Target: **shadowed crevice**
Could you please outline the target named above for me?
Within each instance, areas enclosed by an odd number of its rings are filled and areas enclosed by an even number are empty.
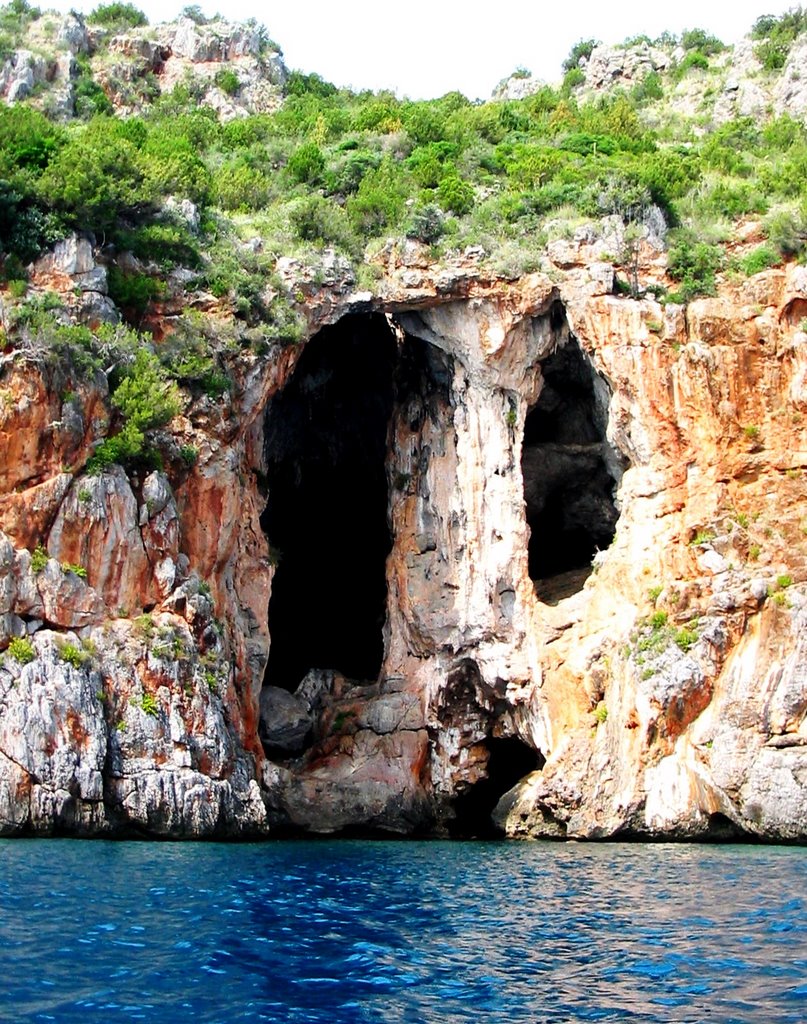
[[[541,363],[543,385],[537,402],[526,417],[522,461],[527,518],[531,533],[529,545],[529,571],[540,599],[553,603],[581,589],[591,571],[593,556],[611,544],[619,514],[614,496],[622,474],[621,458],[606,438],[609,391],[572,335],[567,342]]]
[[[386,595],[385,562],[392,545],[387,516],[386,444],[393,403],[393,379],[397,357],[397,342],[383,315],[350,315],[317,333],[308,343],[288,384],[268,405],[265,424],[268,503],[261,522],[278,564],[269,607],[270,653],[265,678],[267,684],[293,691],[310,668],[333,668],[354,679],[376,679],[381,668]]]
[[[543,767],[546,759],[539,752],[516,737],[492,738],[485,740],[488,756],[485,777],[470,786],[456,798],[453,804],[455,816],[448,826],[449,834],[454,838],[494,838],[503,834],[502,830],[495,825],[491,816],[501,797],[526,776],[532,772]]]

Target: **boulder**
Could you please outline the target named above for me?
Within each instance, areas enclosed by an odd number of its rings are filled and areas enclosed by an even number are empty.
[[[261,690],[260,703],[260,737],[265,746],[287,752],[296,753],[302,750],[313,723],[303,702],[291,693],[276,687],[266,686]]]

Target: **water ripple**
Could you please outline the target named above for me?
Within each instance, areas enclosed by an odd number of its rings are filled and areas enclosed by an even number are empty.
[[[804,920],[805,859],[795,848],[472,843],[295,842],[239,845],[37,841],[0,842],[0,1022],[196,1024],[428,1024],[447,1021],[568,1023],[572,1021],[801,1024],[807,1017],[807,924]]]

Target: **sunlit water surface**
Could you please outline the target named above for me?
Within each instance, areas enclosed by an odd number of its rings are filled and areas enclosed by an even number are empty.
[[[37,841],[0,841],[0,1018],[4,1024],[33,1021],[93,1022],[324,1022],[553,1022],[588,1021],[804,1023],[807,1018],[807,873],[803,849],[739,846],[614,845],[323,841],[230,845]]]

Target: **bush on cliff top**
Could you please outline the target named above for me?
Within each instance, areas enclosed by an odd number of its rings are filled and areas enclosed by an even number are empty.
[[[119,32],[129,29],[148,25],[148,20],[145,13],[130,3],[114,2],[106,4],[102,4],[97,7],[86,16],[86,21],[90,24],[96,24],[105,26]]]
[[[715,275],[723,264],[723,255],[720,248],[699,240],[689,231],[679,231],[671,245],[668,254],[668,273],[673,280],[679,282],[677,294],[670,296],[671,301],[687,302],[700,295],[713,295],[716,287]]]
[[[798,5],[779,16],[765,15],[757,19],[751,30],[751,37],[758,41],[755,47],[755,54],[767,71],[775,71],[784,67],[794,41],[799,35],[807,29],[807,11]]]

